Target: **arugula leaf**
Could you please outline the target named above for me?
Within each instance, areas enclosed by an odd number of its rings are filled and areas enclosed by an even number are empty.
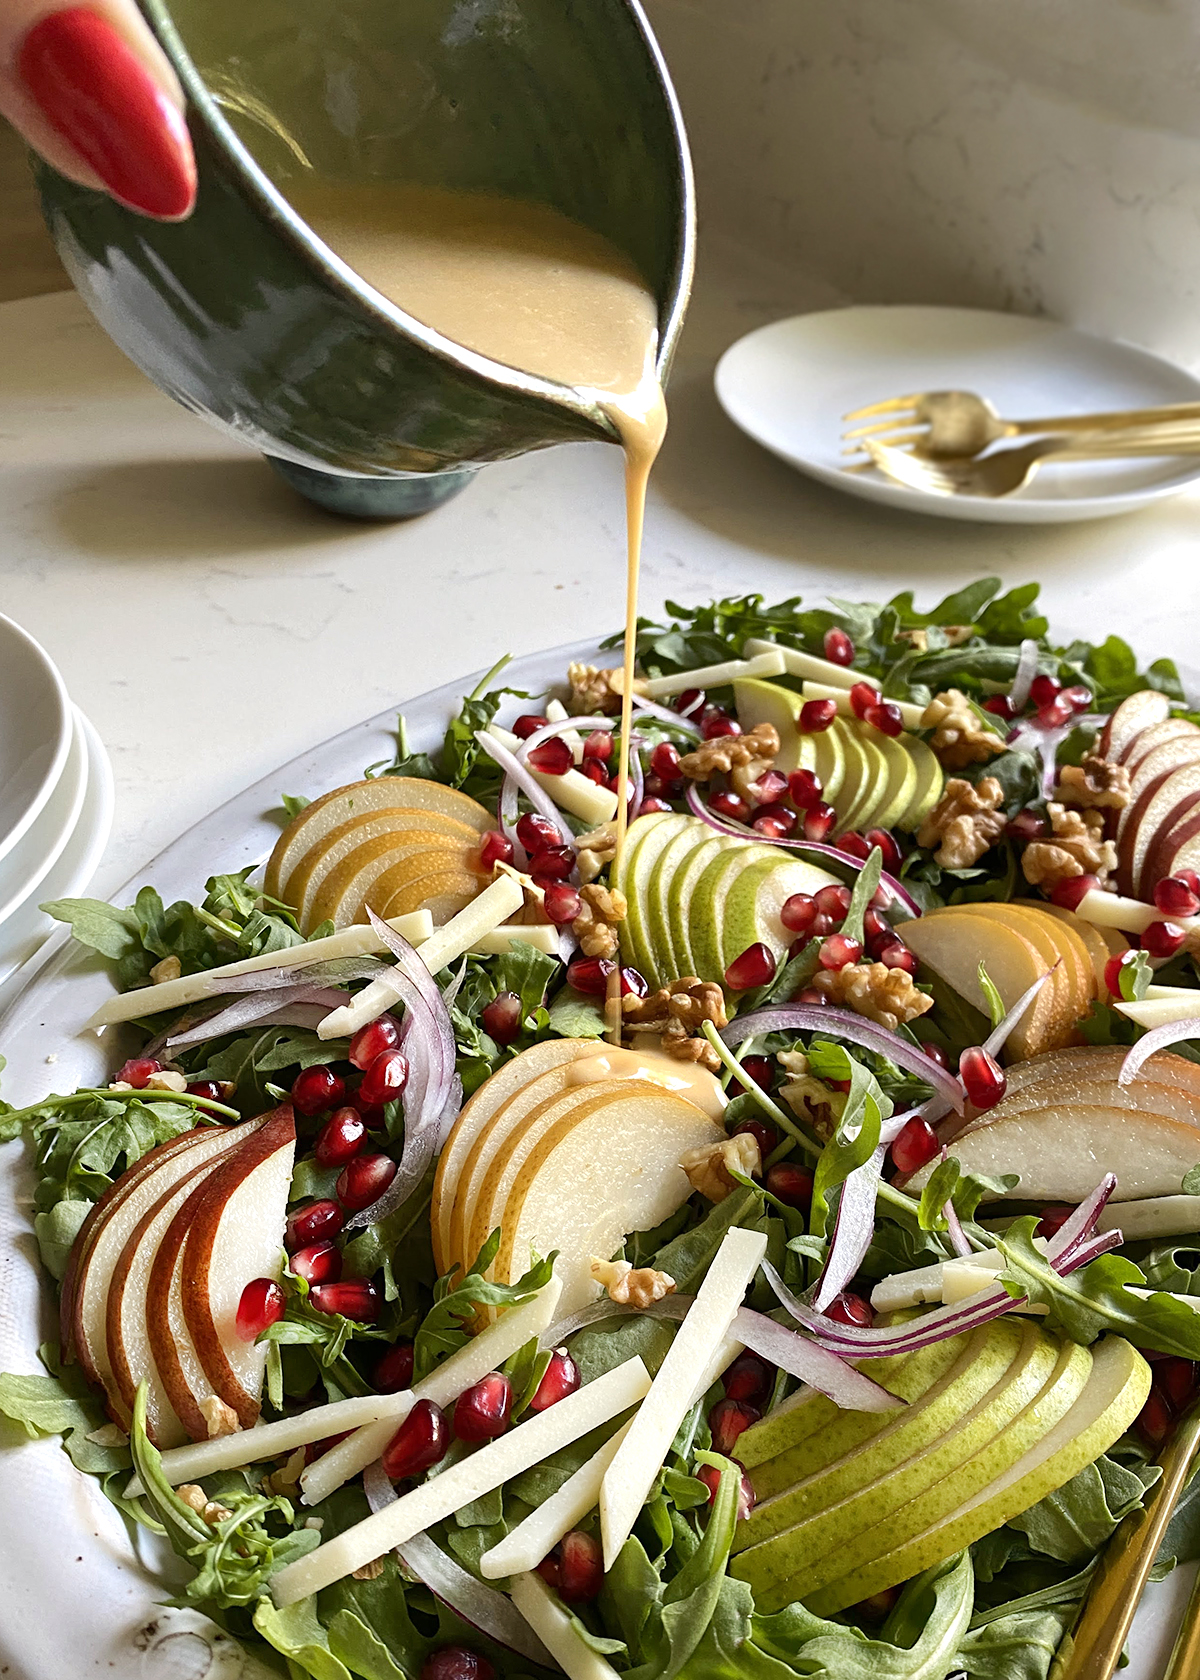
[[[807,1051],[810,1070],[821,1080],[851,1081],[845,1104],[834,1133],[821,1152],[815,1172],[810,1221],[810,1230],[819,1237],[826,1233],[830,1193],[873,1155],[879,1143],[881,1122],[892,1113],[892,1103],[866,1066],[841,1045],[814,1038]]]
[[[941,1231],[947,1228],[943,1210],[949,1200],[961,1220],[972,1220],[984,1195],[1000,1200],[1015,1189],[1019,1182],[1019,1175],[1011,1174],[996,1176],[970,1173],[962,1174],[959,1160],[951,1156],[937,1164],[924,1188],[918,1208],[918,1220],[922,1230]]]
[[[528,1299],[547,1283],[552,1275],[556,1252],[543,1259],[536,1259],[528,1271],[512,1285],[493,1283],[485,1277],[499,1249],[501,1234],[498,1228],[491,1235],[466,1274],[457,1268],[438,1279],[433,1292],[434,1302],[414,1337],[414,1381],[419,1381],[431,1371],[441,1359],[465,1345],[470,1338],[468,1328],[483,1306],[510,1306]]]
[[[849,905],[840,931],[845,936],[862,942],[864,937],[864,922],[865,914],[875,893],[878,889],[883,860],[881,850],[876,846],[870,852],[855,880]]]
[[[973,1680],[1046,1680],[1056,1653],[1074,1616],[1077,1599],[1056,1608],[1020,1610],[1000,1616],[966,1632],[951,1665]]]
[[[996,1028],[1003,1020],[1007,1012],[1003,1001],[998,990],[988,974],[985,963],[981,960],[978,966],[978,980],[988,1005],[992,1029]]]
[[[577,992],[569,986],[564,986],[550,1003],[548,1014],[548,1023],[552,1033],[567,1038],[602,1038],[606,1030],[606,1023],[602,1005],[597,999]]]
[[[1140,1258],[1138,1263],[1145,1276],[1147,1286],[1175,1294],[1200,1295],[1200,1248],[1195,1241],[1189,1242],[1182,1239],[1176,1243],[1152,1248]],[[1200,1180],[1200,1168],[1193,1168],[1183,1181],[1183,1190],[1187,1195],[1200,1193],[1195,1187],[1196,1180]],[[1188,1189],[1190,1180],[1194,1186]]]
[[[105,1409],[77,1368],[62,1368],[55,1352],[45,1349],[44,1358],[52,1367],[50,1375],[0,1373],[0,1413],[22,1427],[30,1439],[55,1434],[63,1436],[63,1447],[79,1470],[102,1475],[129,1468],[131,1457],[118,1430],[111,1442],[89,1440],[89,1436],[104,1429],[107,1422]]]
[[[1141,1508],[1146,1494],[1162,1476],[1158,1466],[1127,1467],[1104,1454],[1095,1462],[1021,1514],[1011,1519],[1009,1526],[1027,1535],[1031,1547],[1063,1563],[1079,1565],[1089,1561],[1130,1511]]]

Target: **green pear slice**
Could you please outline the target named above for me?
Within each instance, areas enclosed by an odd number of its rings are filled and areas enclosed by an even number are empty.
[[[769,846],[753,843],[737,843],[735,847],[714,857],[696,883],[689,910],[689,943],[694,964],[693,973],[703,980],[722,982],[729,963],[745,946],[725,957],[723,935],[725,901],[736,879],[755,862],[775,863],[780,855]],[[746,944],[755,943],[753,936]]]
[[[1086,1385],[1093,1361],[1089,1350],[1072,1343],[1061,1344],[1034,1326],[1026,1326],[1022,1352],[1009,1373],[934,1449],[793,1531],[787,1531],[737,1559],[733,1572],[740,1574],[757,1554],[765,1560],[744,1577],[754,1586],[757,1605],[765,1611],[777,1610],[801,1595],[807,1596],[921,1533],[1004,1472],[1029,1449],[1035,1446],[1072,1407]],[[869,1514],[868,1525],[848,1530],[838,1516],[850,1505]]]
[[[903,741],[914,762],[917,780],[910,804],[896,821],[895,826],[906,832],[915,832],[941,797],[944,787],[944,774],[940,763],[927,742],[913,736],[901,736],[896,739]]]
[[[844,765],[843,776],[836,794],[831,795],[826,787],[825,794],[827,802],[833,805],[837,813],[837,832],[847,832],[853,825],[853,815],[878,777],[882,760],[880,755],[869,756],[855,721],[838,716],[825,734],[835,738],[840,745]]]
[[[1125,1432],[1142,1408],[1150,1388],[1150,1366],[1124,1338],[1108,1336],[1095,1345],[1088,1380],[1072,1406],[1055,1423],[987,1483],[907,1542],[891,1548],[815,1592],[796,1582],[807,1607],[818,1616],[832,1616],[849,1605],[925,1571],[1004,1524],[1064,1484],[1103,1453]]]
[[[871,825],[874,811],[885,795],[890,779],[890,769],[879,742],[885,739],[879,732],[854,719],[844,719],[840,722],[849,736],[853,737],[866,762],[866,772],[850,804],[844,787],[837,803],[841,812],[840,825],[843,831],[853,829],[858,830]]]
[[[916,789],[917,775],[915,760],[908,750],[903,737],[892,738],[874,730],[875,739],[873,745],[882,755],[888,769],[888,780],[880,790],[873,809],[859,813],[857,826],[863,831],[876,827],[886,829],[892,828],[909,807]]]
[[[850,1496],[874,1482],[891,1468],[921,1459],[922,1472],[931,1468],[938,1452],[947,1452],[955,1442],[960,1456],[967,1455],[970,1434],[957,1428],[966,1414],[1007,1376],[1020,1348],[1023,1335],[1016,1325],[1005,1325],[1002,1334],[992,1334],[988,1324],[960,1343],[959,1358],[940,1379],[901,1414],[888,1414],[891,1421],[867,1443],[844,1454],[762,1500],[736,1530],[734,1549],[742,1552],[844,1501],[838,1526],[839,1535],[854,1531],[856,1514]],[[1039,1387],[1053,1370],[1054,1354],[1049,1345],[1025,1334],[1033,1355],[1028,1365],[1030,1382],[1040,1370]],[[893,1480],[892,1497],[902,1500],[900,1480]]]
[[[699,819],[692,816],[669,813],[655,813],[639,820],[634,826],[638,832],[631,847],[627,842],[618,887],[627,900],[627,916],[620,926],[622,947],[628,946],[632,961],[654,989],[674,977],[663,974],[655,956],[651,928],[647,920],[649,882],[658,859],[672,839],[695,830]]]
[[[668,919],[677,973],[674,978],[698,975],[691,939],[692,921],[692,904],[695,888],[708,866],[718,854],[747,843],[733,837],[713,834],[711,838],[700,840],[679,866],[668,892]]]
[[[892,1411],[819,1411],[809,1408],[814,1427],[753,1470],[756,1499],[769,1501],[846,1458],[870,1438],[873,1451],[875,1438],[892,1421]],[[860,1368],[914,1408],[919,1408],[962,1374],[964,1361],[972,1359],[987,1339],[980,1334],[973,1339],[969,1336],[954,1336],[908,1355],[908,1361],[883,1379],[875,1368],[893,1362],[882,1359],[863,1360]],[[775,1435],[803,1426],[803,1417],[791,1416],[776,1427]],[[776,1414],[768,1412],[754,1430],[763,1430]],[[953,1388],[955,1403],[961,1398],[961,1388]],[[861,1427],[866,1420],[872,1421],[868,1431]],[[737,1455],[746,1464],[745,1451]],[[915,1414],[904,1410],[904,1418]],[[759,1445],[751,1441],[751,1452]]]
[[[795,894],[814,894],[824,886],[837,883],[837,878],[813,864],[779,855],[776,851],[772,856],[748,862],[727,889],[719,930],[722,975],[736,956],[756,942],[766,943],[778,961],[796,936],[783,925],[780,915],[784,903]]]
[[[712,836],[712,830],[700,819],[693,819],[691,826],[677,832],[657,857],[647,888],[644,923],[655,968],[664,979],[676,980],[689,972],[677,953],[670,923],[670,892],[676,874],[695,847]]]
[[[740,679],[734,682],[735,711],[744,731],[749,731],[763,723],[771,723],[780,737],[780,750],[774,766],[785,774],[802,767],[821,773],[818,767],[820,734],[798,732],[797,721],[804,702],[800,693],[760,679]]]

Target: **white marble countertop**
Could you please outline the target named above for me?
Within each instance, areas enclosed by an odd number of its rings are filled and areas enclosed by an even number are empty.
[[[112,890],[194,820],[304,748],[387,706],[496,659],[614,629],[621,619],[623,525],[618,452],[602,444],[562,447],[491,467],[447,507],[408,524],[375,526],[334,521],[293,496],[258,459],[161,395],[109,344],[72,293],[0,305],[0,608],[43,640],[108,747],[117,774],[117,822],[95,888]],[[1063,527],[983,527],[888,514],[811,484],[745,439],[721,414],[710,386],[715,355],[747,329],[789,312],[837,302],[830,288],[786,269],[739,270],[740,257],[710,245],[671,389],[672,429],[650,492],[643,609],[757,588],[769,598],[834,592],[879,599],[910,585],[925,599],[985,572],[1042,580],[1051,613],[1064,632],[1128,634],[1148,656],[1169,652],[1196,676],[1193,623],[1200,594],[1200,491],[1126,519]]]

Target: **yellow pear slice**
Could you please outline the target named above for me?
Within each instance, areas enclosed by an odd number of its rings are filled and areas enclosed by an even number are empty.
[[[970,912],[1002,923],[1028,939],[1052,973],[1051,983],[1056,1001],[1053,1035],[1042,1040],[1041,1049],[1049,1049],[1067,1042],[1078,1020],[1087,1013],[1094,990],[1094,975],[1081,941],[1068,942],[1067,931],[1039,913],[1037,909],[1015,904],[993,904],[989,903],[962,907]]]
[[[917,956],[986,1016],[989,1006],[979,982],[978,967],[982,960],[1007,1009],[1011,1007],[1026,989],[1047,972],[1047,965],[1028,939],[1000,922],[955,910],[933,911],[898,928],[901,938]],[[1010,1036],[1006,1048],[1013,1059],[1019,1060],[1040,1050],[1055,1016],[1056,998],[1050,986],[1044,987],[1025,1017]]]
[[[1010,907],[1031,917],[1043,928],[1062,955],[1064,964],[1073,974],[1079,1005],[1079,1016],[1085,1015],[1097,991],[1096,971],[1091,950],[1081,931],[1085,925],[1071,912],[1030,900],[1014,900]]]
[[[1068,927],[1082,943],[1093,972],[1095,984],[1095,995],[1102,998],[1106,996],[1105,968],[1112,953],[1100,930],[1064,907],[1047,903],[1036,906],[1044,913]],[[1014,901],[1022,905],[1027,901]]]
[[[431,1200],[431,1220],[435,1258],[439,1275],[449,1268],[449,1239],[451,1212],[462,1172],[473,1145],[498,1109],[521,1089],[542,1074],[582,1056],[595,1054],[595,1040],[548,1039],[536,1044],[504,1064],[486,1080],[463,1106],[439,1158]]]
[[[617,1081],[619,1095],[580,1086],[578,1106],[542,1138],[518,1174],[503,1214],[504,1236],[494,1272],[498,1281],[510,1281],[527,1270],[532,1252],[560,1251],[556,1271],[564,1283],[559,1312],[571,1313],[600,1292],[590,1273],[591,1256],[609,1257],[618,1250],[628,1232],[653,1228],[678,1208],[691,1194],[691,1186],[678,1161],[685,1152],[720,1140],[725,1131],[695,1105],[653,1083],[636,1079]]]
[[[460,871],[427,875],[399,890],[384,907],[371,906],[385,921],[418,909],[428,909],[436,927],[441,927],[471,903],[485,884],[482,877]],[[365,922],[367,918],[364,908],[358,919]]]
[[[300,858],[285,884],[286,902],[295,908],[302,925],[314,924],[320,919],[312,915],[313,902],[326,877],[362,844],[391,836],[402,842],[410,831],[420,831],[428,835],[443,835],[446,840],[458,843],[465,853],[478,847],[479,837],[476,831],[460,821],[435,812],[390,807],[376,813],[363,815],[335,828]]]
[[[373,907],[385,903],[418,874],[463,867],[468,853],[459,841],[433,831],[409,829],[381,834],[356,846],[324,878],[311,898],[307,918],[301,921],[302,929],[331,921],[339,928],[367,918],[359,915],[368,899]],[[417,869],[400,870],[396,877],[378,892],[375,885],[395,867],[415,863]]]
[[[277,842],[267,866],[263,890],[269,895],[288,902],[282,888],[300,859],[334,829],[354,818],[392,807],[431,811],[456,819],[481,834],[495,827],[495,820],[483,806],[457,790],[424,778],[379,776],[337,788],[308,804],[289,824]]]

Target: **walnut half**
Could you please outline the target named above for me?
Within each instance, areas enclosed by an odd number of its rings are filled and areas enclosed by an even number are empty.
[[[1021,868],[1031,885],[1039,886],[1048,895],[1060,881],[1076,878],[1084,874],[1094,874],[1103,882],[1111,870],[1116,867],[1116,848],[1112,841],[1103,838],[1104,818],[1098,809],[1066,809],[1061,803],[1051,802],[1046,807],[1052,831],[1048,839],[1031,842],[1024,850]]]
[[[740,1133],[686,1152],[679,1162],[693,1188],[714,1204],[722,1200],[739,1185],[731,1172],[731,1168],[748,1177],[760,1176],[762,1168],[761,1154],[758,1142],[752,1134]]]
[[[963,779],[952,778],[946,782],[941,798],[921,824],[917,837],[919,846],[936,848],[935,861],[944,868],[962,868],[972,866],[1003,834],[1006,824],[1003,808],[1003,788],[995,777],[983,777],[975,786]]]
[[[933,1007],[933,998],[918,989],[910,975],[904,969],[890,968],[880,962],[848,965],[837,971],[821,970],[810,984],[829,998],[831,1003],[845,1007],[891,1031],[903,1024],[922,1015]]]
[[[921,727],[935,730],[929,744],[943,765],[950,769],[962,769],[974,763],[985,763],[992,757],[1005,752],[1005,743],[1001,734],[982,723],[965,694],[953,688],[934,696],[921,718]]]
[[[601,1284],[612,1301],[644,1308],[674,1292],[676,1288],[675,1280],[668,1274],[648,1268],[633,1268],[629,1261],[607,1261],[594,1257],[590,1261],[591,1276]]]

